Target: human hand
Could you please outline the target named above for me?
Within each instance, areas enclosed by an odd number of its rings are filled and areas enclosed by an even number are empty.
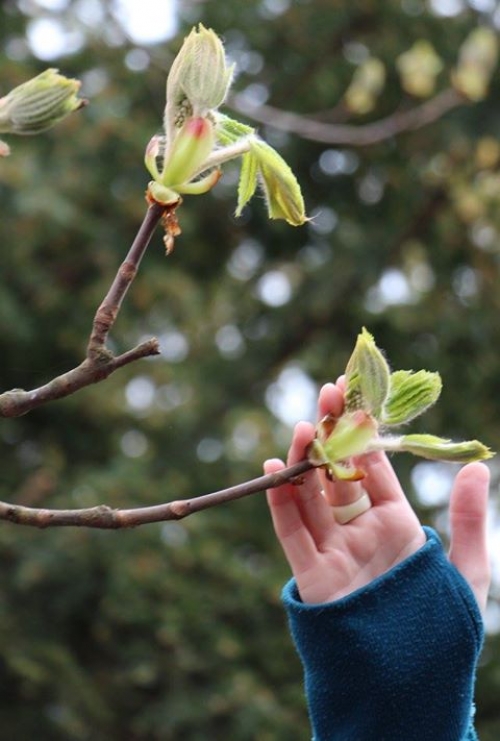
[[[321,470],[307,472],[299,485],[289,483],[268,491],[268,500],[275,529],[296,580],[301,599],[306,603],[321,603],[336,600],[368,584],[419,549],[425,542],[426,536],[402,489],[385,453],[372,453],[362,457],[362,467],[366,474],[362,482],[329,481]],[[482,463],[471,463],[461,469],[454,482],[450,502],[451,544],[449,558],[469,584],[481,609],[485,608],[490,577],[486,538],[486,518],[489,478],[488,468]],[[330,412],[336,418],[342,413],[344,385],[340,378],[337,384],[326,384],[320,391],[318,406],[320,419]],[[340,525],[334,519],[331,507],[357,501],[363,488],[369,495],[373,504],[370,509],[346,524]],[[304,450],[314,437],[314,426],[304,421],[296,426],[287,461],[288,466],[304,458]],[[265,473],[280,471],[285,465],[276,458],[265,462]]]

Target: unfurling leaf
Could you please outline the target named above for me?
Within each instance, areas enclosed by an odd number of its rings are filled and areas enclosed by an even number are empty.
[[[347,411],[353,411],[361,409],[379,419],[389,390],[390,376],[389,366],[382,353],[376,345],[373,337],[364,327],[357,339],[356,345],[347,365],[345,373],[346,381],[345,403]]]
[[[382,428],[404,424],[422,413],[438,400],[442,386],[439,374],[423,370],[416,372],[403,370],[391,373],[387,361],[376,345],[373,336],[364,328],[359,335],[345,372],[344,410],[340,416],[327,415],[317,424],[315,438],[308,448],[307,457],[312,465],[324,468],[329,476],[341,480],[358,480],[364,476],[362,463],[355,458],[374,451],[405,452],[433,460],[441,460],[461,463],[489,459],[492,455],[491,451],[479,441],[454,442],[431,435],[419,434],[400,436],[381,434]]]
[[[441,392],[442,384],[439,374],[423,370],[416,372],[403,370],[392,373],[390,379],[390,385],[388,397],[381,416],[381,423],[386,426],[394,426],[404,424],[419,416],[437,401]]]
[[[423,434],[416,434],[412,435],[406,435],[399,439],[399,445],[397,449],[417,455],[428,459],[461,463],[465,463],[489,459],[493,454],[490,449],[480,442],[476,440],[461,442],[455,442],[431,435]]]
[[[243,155],[238,188],[238,202],[236,212],[236,216],[240,216],[244,207],[253,196],[255,192],[258,182],[258,175],[259,169],[257,160],[251,152],[249,152]]]
[[[276,151],[263,141],[257,138],[251,138],[249,142],[249,149],[258,164],[259,180],[265,194],[269,216],[273,219],[284,219],[290,224],[296,226],[304,224],[307,220],[300,187],[290,167]]]
[[[370,444],[377,436],[377,423],[371,416],[359,410],[352,413],[345,413],[336,420],[329,415],[319,422],[316,429],[316,437],[309,447],[308,458],[315,466],[324,466],[331,475],[344,480],[356,480],[363,477],[362,472],[350,464],[350,458],[366,452]]]
[[[224,114],[217,112],[215,117],[216,123],[217,138],[220,144],[224,146],[228,146],[251,136],[255,136],[255,129],[247,125],[235,120]]]

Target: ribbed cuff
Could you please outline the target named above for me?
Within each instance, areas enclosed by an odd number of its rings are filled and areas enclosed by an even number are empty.
[[[301,602],[294,579],[284,587],[283,596],[293,636],[304,666],[306,690],[316,741],[370,741],[374,739],[416,741],[465,741],[471,728],[471,714],[475,669],[483,638],[482,619],[472,591],[455,567],[448,562],[437,534],[431,528],[425,528],[427,541],[416,553],[364,587],[334,602],[312,605]]]

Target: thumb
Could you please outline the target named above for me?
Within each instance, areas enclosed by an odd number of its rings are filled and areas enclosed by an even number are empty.
[[[472,463],[463,467],[456,476],[450,499],[450,514],[451,536],[449,558],[469,584],[475,596],[481,611],[485,610],[490,580],[490,568],[486,532],[488,496],[490,475],[488,469],[483,463]]]

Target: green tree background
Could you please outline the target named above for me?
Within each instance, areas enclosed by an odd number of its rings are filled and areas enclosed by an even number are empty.
[[[262,204],[254,201],[239,220],[234,219],[236,171],[230,169],[211,195],[186,199],[180,213],[183,232],[172,255],[166,259],[158,231],[112,333],[116,349],[124,349],[152,333],[160,337],[162,356],[129,366],[102,383],[19,418],[0,420],[0,499],[34,506],[79,507],[105,503],[115,507],[153,504],[218,489],[259,474],[264,458],[286,453],[294,418],[314,414],[313,401],[319,385],[341,373],[360,327],[366,324],[395,367],[440,370],[445,385],[442,400],[423,420],[427,432],[460,438],[478,437],[500,450],[499,202],[500,198],[500,86],[496,72],[486,98],[457,107],[427,126],[365,146],[318,142],[261,122],[259,131],[287,158],[301,182],[312,223],[298,230],[267,219]],[[147,175],[142,162],[145,145],[161,125],[166,73],[186,31],[199,20],[219,32],[239,70],[234,92],[323,123],[366,124],[422,105],[403,88],[395,60],[421,38],[432,42],[443,63],[435,91],[447,89],[460,46],[472,29],[500,22],[497,2],[291,0],[167,1],[156,12],[175,13],[177,34],[156,44],[140,44],[115,13],[118,4],[89,0],[3,2],[0,11],[0,89],[5,92],[51,65],[81,79],[90,106],[45,135],[31,139],[9,138],[13,154],[0,162],[0,376],[2,389],[34,387],[81,362],[94,312],[142,221]],[[219,739],[270,741],[310,737],[299,664],[288,635],[278,593],[289,572],[274,537],[262,494],[178,522],[147,526],[134,531],[34,530],[4,523],[0,526],[0,729],[8,741]],[[446,531],[446,488],[455,467],[425,464],[401,455],[394,463],[424,520]],[[476,723],[483,741],[500,737],[500,655],[497,583],[489,612],[490,634],[479,673]],[[387,79],[370,112],[349,114],[343,96],[356,69],[370,53],[386,65]],[[42,29],[46,52],[36,46]]]

